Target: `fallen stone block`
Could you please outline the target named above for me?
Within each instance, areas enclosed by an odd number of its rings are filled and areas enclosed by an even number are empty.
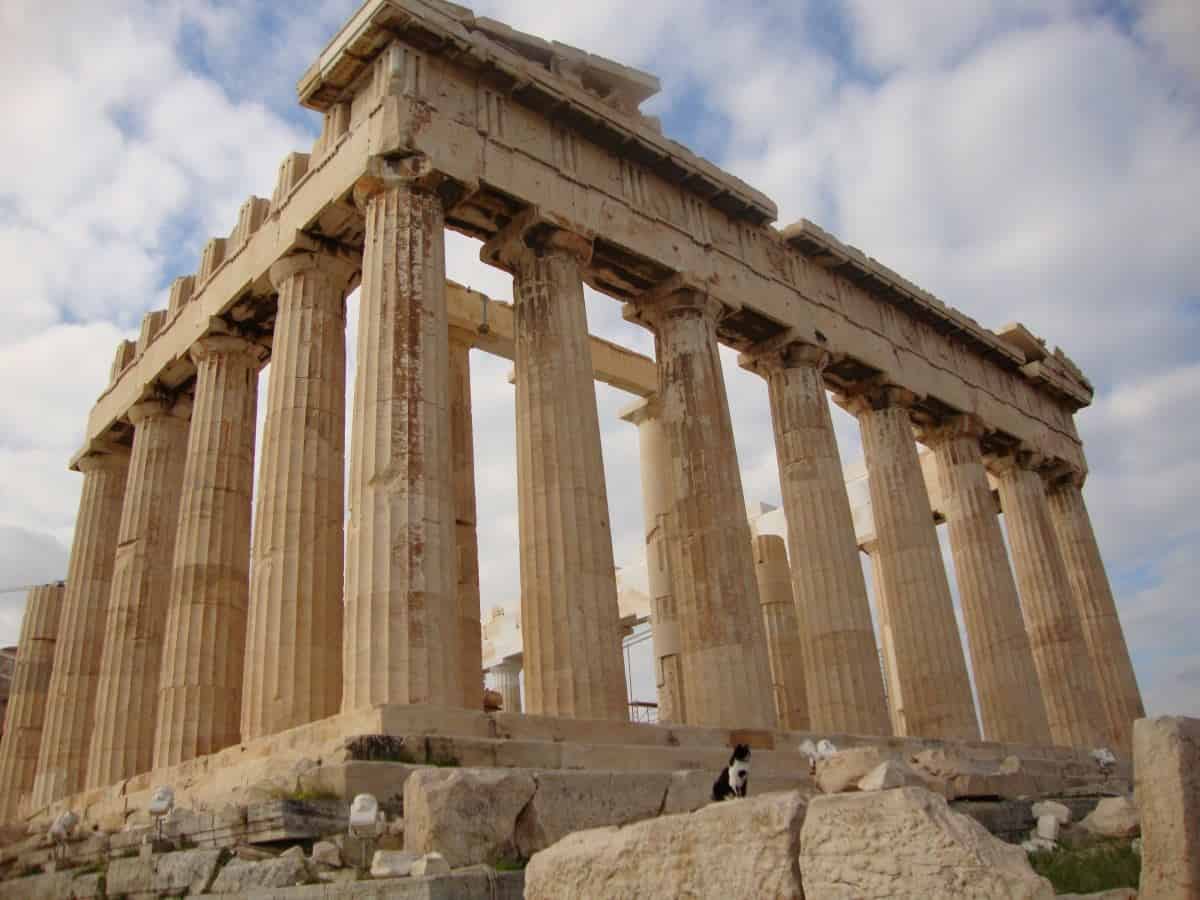
[[[883,763],[900,759],[895,752],[882,747],[864,746],[839,751],[826,758],[818,758],[816,765],[816,782],[821,791],[826,794],[834,794],[849,790],[856,790],[859,781]]]
[[[257,862],[234,860],[221,869],[210,890],[211,894],[244,894],[254,890],[289,887],[306,884],[309,880],[309,873],[304,859],[280,857],[272,860]]]
[[[1200,898],[1200,718],[1162,717],[1135,721],[1133,737],[1137,802],[1140,808],[1142,832],[1142,868],[1140,895],[1145,900],[1165,900],[1178,897]]]
[[[449,874],[451,870],[445,858],[439,853],[434,852],[426,854],[413,862],[410,873],[411,877],[423,877]]]
[[[225,851],[214,849],[198,849],[166,854],[154,858],[154,889],[158,896],[179,896],[205,893],[211,885],[223,860],[227,855]]]
[[[908,786],[925,786],[925,782],[914,770],[901,760],[895,759],[889,759],[874,768],[859,780],[857,786],[858,790],[863,792],[885,790]]]
[[[530,775],[511,770],[457,769],[426,769],[412,774],[404,786],[404,845],[406,850],[419,855],[435,851],[441,852],[453,868],[515,858],[517,851],[514,837],[517,817],[535,794],[535,782]]]
[[[545,771],[534,774],[536,788],[531,799],[520,813],[515,824],[515,841],[519,856],[528,859],[535,853],[555,843],[571,832],[609,825],[623,825],[656,816],[663,810],[671,779],[671,773],[555,771]]]
[[[71,875],[67,872],[31,876],[12,880],[3,883],[3,896],[8,900],[59,900],[61,897],[70,897]]]
[[[661,814],[668,815],[694,811],[702,808],[712,802],[712,786],[720,771],[698,770],[671,771],[667,795]],[[799,790],[807,796],[816,792],[810,776],[805,772],[792,776],[764,775],[752,770],[747,796],[756,797],[771,793]]]
[[[1091,833],[1105,837],[1119,838],[1136,836],[1140,830],[1140,822],[1137,808],[1128,796],[1102,799],[1091,813],[1082,820],[1081,826]]]
[[[312,849],[311,860],[315,864],[336,868],[342,867],[343,863],[341,852],[334,843],[327,841],[319,841],[314,844]]]
[[[960,900],[964,897],[1012,900],[1054,900],[1051,884],[1034,873],[1022,849],[997,840],[972,818],[951,811],[944,797],[922,788],[908,787],[888,791],[815,797],[810,804],[801,837],[800,867],[807,896],[824,900],[857,900],[861,898],[894,898],[898,900]]]
[[[533,856],[525,872],[525,899],[532,900],[555,898],[603,897],[607,898],[688,897],[697,900],[742,897],[803,898],[797,861],[806,802],[801,792],[787,792],[713,804],[693,813],[664,816],[621,827],[607,827],[574,833]]]
[[[977,760],[943,749],[930,749],[917,754],[911,762],[918,775],[923,775],[934,785],[945,785],[940,791],[949,799],[993,798],[1014,799],[1039,795],[1040,789],[1037,780],[1025,770],[1019,758],[1012,756],[998,762]]]
[[[403,877],[409,876],[416,861],[422,857],[418,854],[404,851],[379,850],[375,852],[371,865],[370,872],[373,877],[380,878]]]
[[[74,900],[96,900],[96,898],[103,898],[107,896],[104,887],[104,877],[100,872],[77,876],[71,881],[69,894],[65,895]]]
[[[135,896],[141,894],[148,894],[154,890],[154,860],[138,856],[112,860],[108,867],[106,877],[106,892],[114,896]]]
[[[1138,891],[1130,888],[1119,888],[1117,889],[1084,895],[1074,894],[1058,895],[1057,900],[1136,900],[1139,896]]]
[[[1050,815],[1056,819],[1059,825],[1068,825],[1072,818],[1072,812],[1070,808],[1062,803],[1050,800],[1037,802],[1032,805],[1032,812],[1035,818],[1040,819],[1044,816]]]

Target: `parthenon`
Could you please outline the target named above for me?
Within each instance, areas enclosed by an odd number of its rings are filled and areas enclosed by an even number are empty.
[[[524,715],[629,729],[615,566],[595,391],[597,379],[632,395],[626,418],[638,430],[660,725],[731,732],[914,738],[1130,753],[1132,723],[1145,712],[1082,491],[1088,468],[1073,416],[1092,402],[1093,387],[1070,359],[1019,324],[992,331],[807,220],[779,227],[769,198],[670,139],[638,107],[660,89],[656,77],[434,0],[367,0],[298,82],[299,103],[324,117],[317,144],[282,160],[272,198],[248,197],[230,234],[209,240],[194,272],[173,281],[168,308],[146,314],[138,340],[122,342],[72,461],[83,482],[66,583],[34,590],[25,616],[0,758],[0,820],[86,806],[99,790],[143,775],[166,783],[185,766],[238,745],[382,707],[481,712],[483,668],[469,351],[510,357],[515,368]],[[788,541],[751,534],[718,347],[732,347],[769,393]],[[833,429],[829,394],[861,426],[872,521],[870,541],[859,540]],[[513,275],[512,305],[446,281],[444,230],[479,239],[481,260]],[[622,303],[625,318],[654,334],[654,359],[588,334],[584,285]],[[346,404],[346,298],[357,289],[360,321],[352,403]],[[968,640],[963,648],[933,512],[946,523]],[[255,434],[259,372],[270,363],[264,428]],[[863,576],[859,547],[870,553],[875,596]]]

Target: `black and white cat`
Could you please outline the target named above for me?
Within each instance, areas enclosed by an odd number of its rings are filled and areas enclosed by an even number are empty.
[[[721,771],[720,775],[713,785],[712,796],[713,801],[720,801],[732,798],[744,798],[747,792],[748,780],[750,767],[749,763],[751,752],[748,745],[738,744],[735,748],[727,767]]]

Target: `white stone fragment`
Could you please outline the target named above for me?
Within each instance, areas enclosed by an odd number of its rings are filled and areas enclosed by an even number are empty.
[[[1063,804],[1055,801],[1048,800],[1034,803],[1032,806],[1032,812],[1035,819],[1040,819],[1044,816],[1050,815],[1055,817],[1060,825],[1064,825],[1069,824],[1072,818],[1072,813],[1070,808]]]
[[[412,872],[413,866],[421,856],[405,851],[393,851],[379,850],[374,854],[370,872],[373,877],[384,878],[409,876]]]
[[[451,870],[447,861],[440,853],[432,852],[426,854],[414,862],[411,867],[410,874],[414,877],[432,876],[436,875],[449,874]]]
[[[909,786],[924,786],[922,779],[904,762],[897,760],[886,760],[860,779],[857,786],[859,791],[877,791]]]
[[[1055,843],[1058,839],[1060,823],[1057,817],[1051,814],[1047,814],[1039,817],[1037,821],[1036,833],[1038,837]]]
[[[343,865],[341,853],[336,845],[327,841],[319,841],[314,844],[312,850],[312,861],[317,864],[338,868]]]

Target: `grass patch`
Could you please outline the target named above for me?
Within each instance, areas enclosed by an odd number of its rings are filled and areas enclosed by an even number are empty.
[[[383,735],[364,735],[349,739],[345,745],[351,760],[374,762],[396,762],[408,764],[419,764],[417,757],[404,739]]]
[[[1057,894],[1087,894],[1122,888],[1138,888],[1141,866],[1140,856],[1133,852],[1131,841],[1111,841],[1084,847],[1063,846],[1050,851],[1036,851],[1029,854],[1031,865],[1036,872],[1050,881]]]
[[[337,793],[325,789],[313,787],[299,787],[289,790],[281,788],[276,788],[270,791],[272,798],[278,800],[310,805],[324,803],[341,803],[341,798]]]
[[[493,864],[493,868],[497,871],[521,871],[525,869],[529,860],[522,858],[516,858],[514,859],[502,859],[497,861]]]

